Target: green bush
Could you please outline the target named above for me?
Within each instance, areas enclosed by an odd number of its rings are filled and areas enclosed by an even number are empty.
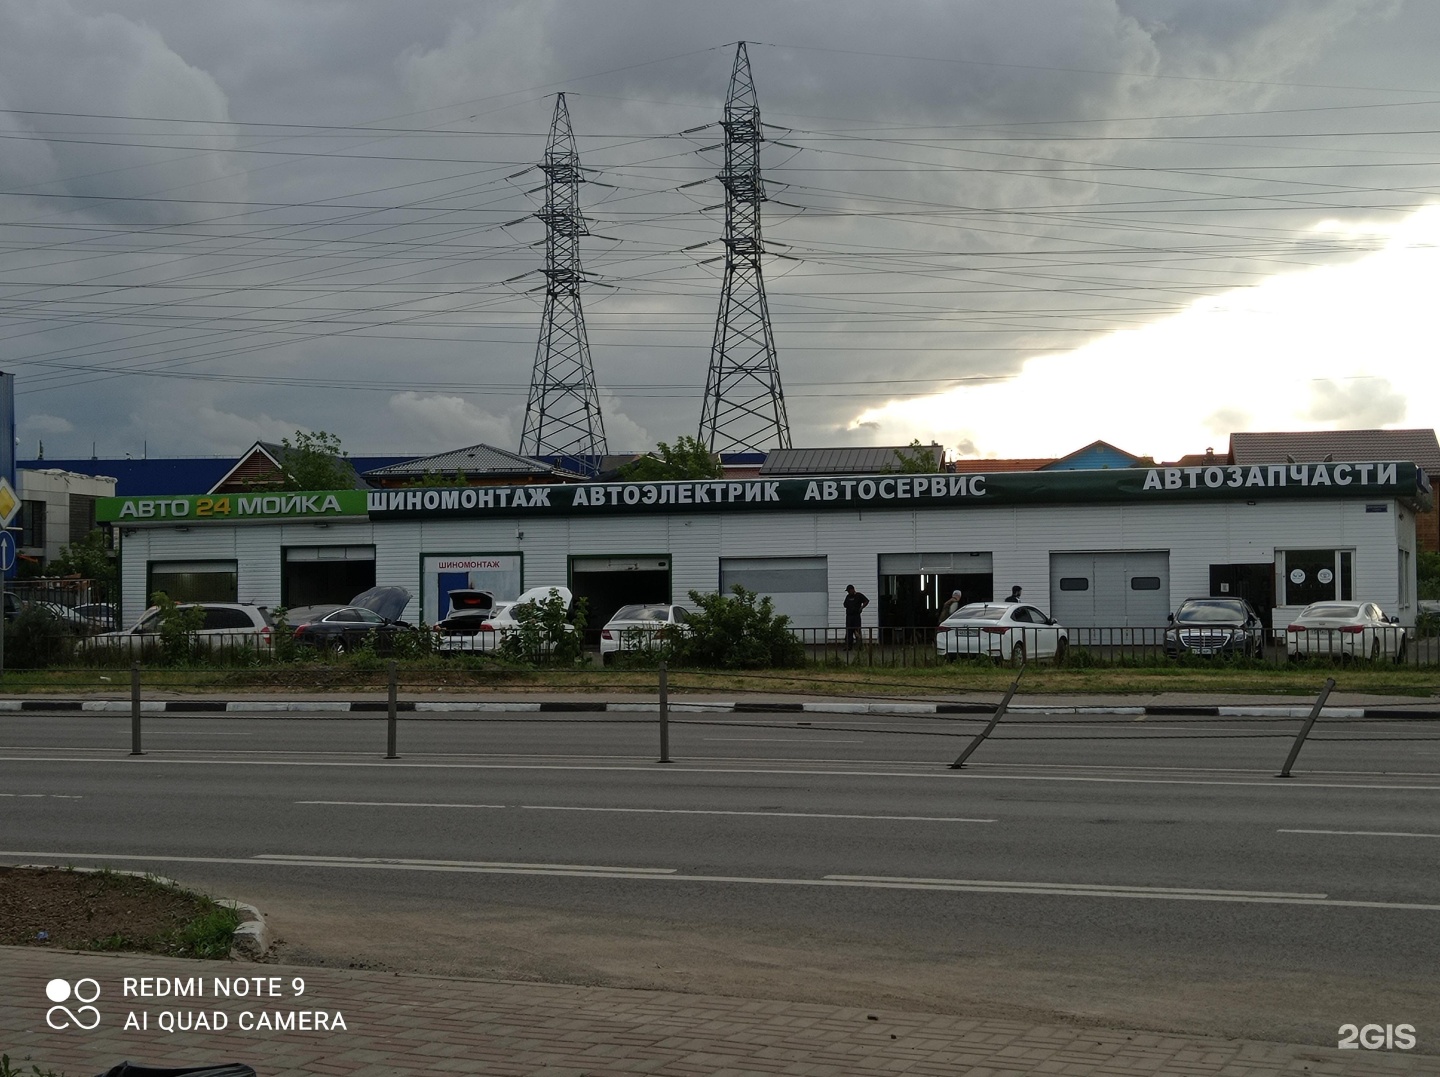
[[[198,634],[204,624],[204,609],[198,606],[182,608],[163,592],[157,592],[151,598],[152,604],[159,609],[158,633],[161,656],[169,664],[185,664],[199,659]]]
[[[73,650],[74,636],[66,624],[45,610],[34,606],[28,606],[21,609],[14,619],[4,622],[4,652],[6,668],[21,669],[40,669],[66,660]]]
[[[690,591],[689,596],[697,611],[690,614],[685,633],[675,635],[670,643],[676,662],[700,667],[729,669],[752,669],[801,666],[805,662],[804,647],[790,630],[788,616],[774,614],[773,600],[736,585],[731,596]]]
[[[565,601],[558,591],[552,590],[545,598],[513,607],[511,612],[517,623],[517,627],[505,633],[498,650],[500,657],[511,662],[541,663],[559,666],[576,666],[585,659],[583,636],[586,620],[586,603],[583,598],[576,603],[573,621],[567,619],[568,611]]]

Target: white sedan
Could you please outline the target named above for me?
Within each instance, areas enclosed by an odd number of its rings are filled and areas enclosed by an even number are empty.
[[[1326,601],[1309,605],[1287,626],[1286,633],[1288,653],[1293,660],[1311,656],[1337,658],[1344,660],[1365,659],[1376,661],[1383,657],[1399,662],[1404,660],[1407,642],[1406,630],[1399,626],[1397,618],[1387,617],[1376,603],[1368,602],[1338,602]]]
[[[630,604],[620,608],[602,628],[600,639],[601,662],[608,665],[619,651],[638,651],[652,649],[672,632],[680,631],[688,618],[686,609],[676,604]]]
[[[980,656],[1020,664],[1029,659],[1053,658],[1057,664],[1063,663],[1069,648],[1068,634],[1064,628],[1036,607],[1021,603],[976,603],[961,608],[939,625],[936,637],[937,651],[943,659],[952,660],[960,656]]]

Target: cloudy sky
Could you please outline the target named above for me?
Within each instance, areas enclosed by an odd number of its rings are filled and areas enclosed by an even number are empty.
[[[1440,425],[1440,378],[1433,318],[1440,272],[1440,85],[1433,61],[1440,6],[1424,0],[912,0],[897,3],[651,0],[306,0],[0,0],[0,368],[16,373],[19,455],[227,455],[301,429],[335,432],[351,453],[420,454],[481,442],[518,449],[543,300],[539,162],[557,91],[565,93],[587,175],[584,305],[612,452],[697,432],[722,274],[719,122],[737,40],[747,46],[767,132],[766,281],[794,445],[939,443],[970,456],[1059,456],[1098,438],[1161,459],[1223,446],[1230,431]]]

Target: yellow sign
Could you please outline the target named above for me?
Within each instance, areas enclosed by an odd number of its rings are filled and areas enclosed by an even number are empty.
[[[6,477],[0,475],[0,526],[8,527],[21,506],[21,502]]]

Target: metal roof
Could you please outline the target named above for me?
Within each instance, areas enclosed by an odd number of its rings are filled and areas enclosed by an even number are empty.
[[[1440,474],[1440,444],[1434,429],[1372,430],[1231,433],[1229,453],[1234,464],[1243,465],[1287,462],[1287,456],[1295,462],[1317,462],[1328,458],[1340,461],[1403,461],[1417,463],[1428,475]]]
[[[805,448],[772,449],[758,472],[761,476],[804,475],[877,474],[902,470],[902,463],[898,453],[910,447],[884,447],[864,446],[858,447],[806,449]]]
[[[364,472],[365,479],[377,479],[422,477],[428,474],[445,475],[460,473],[468,477],[491,475],[512,477],[527,476],[565,476],[569,474],[542,461],[484,444],[480,444],[431,456],[408,460],[386,467],[378,468]]]

